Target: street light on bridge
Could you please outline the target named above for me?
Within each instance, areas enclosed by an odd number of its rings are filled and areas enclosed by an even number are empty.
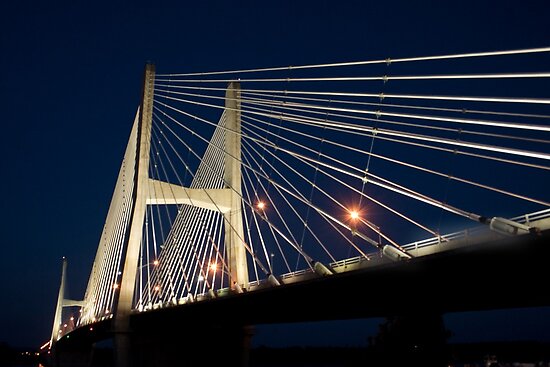
[[[213,262],[215,263],[211,263],[209,266],[210,270],[212,270],[214,273],[217,269],[217,263]]]
[[[360,210],[355,208],[350,208],[352,209],[348,209],[348,219],[349,227],[351,231],[352,235],[355,235],[357,231],[358,225],[362,220],[361,218],[361,214]]]

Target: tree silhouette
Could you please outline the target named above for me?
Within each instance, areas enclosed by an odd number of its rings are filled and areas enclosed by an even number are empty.
[[[385,322],[380,325],[378,334],[373,338],[369,338],[369,359],[378,366],[395,366],[414,365],[430,367],[448,366],[449,352],[447,345],[447,340],[451,334],[445,328],[441,314],[427,313],[425,314],[412,314],[389,317]]]

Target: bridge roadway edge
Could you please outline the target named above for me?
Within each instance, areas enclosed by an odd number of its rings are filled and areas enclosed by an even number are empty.
[[[550,306],[550,295],[545,284],[550,277],[550,229],[540,234],[509,238],[480,245],[465,247],[396,263],[391,263],[296,283],[177,306],[131,314],[131,325],[137,366],[155,366],[178,361],[178,365],[192,365],[198,361],[223,362],[232,365],[245,365],[247,346],[253,333],[253,327],[247,325],[365,318],[424,313],[439,313],[508,308]],[[91,332],[87,326],[73,331],[57,343],[58,355],[90,355],[88,345],[98,340],[112,337],[111,319],[94,324]],[[69,362],[78,358],[59,358],[61,366],[88,365]]]

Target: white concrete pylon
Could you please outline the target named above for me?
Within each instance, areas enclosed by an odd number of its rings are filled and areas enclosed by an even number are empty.
[[[225,245],[227,252],[229,273],[232,289],[236,290],[248,288],[249,283],[246,250],[244,243],[244,238],[241,183],[242,179],[241,162],[241,102],[240,83],[236,82],[231,82],[226,91],[225,110],[226,116],[225,149],[224,161],[225,165],[224,170],[224,176],[225,186],[229,189],[228,194],[230,197],[230,210],[224,214],[225,240]]]
[[[123,333],[128,331],[129,323],[129,316],[132,308],[141,242],[147,202],[147,191],[149,179],[149,170],[153,103],[155,72],[154,64],[147,64],[144,77],[143,92],[139,120],[136,153],[136,165],[134,175],[134,183],[133,202],[126,251],[115,320],[115,331]]]

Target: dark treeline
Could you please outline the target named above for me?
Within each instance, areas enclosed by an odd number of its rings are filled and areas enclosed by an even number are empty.
[[[370,346],[361,348],[331,347],[299,347],[279,348],[259,347],[252,350],[250,358],[250,367],[309,367],[314,366],[333,367],[370,366],[388,366],[395,362],[394,358],[383,360],[388,355],[381,355],[377,349]],[[515,362],[530,363],[540,366],[550,366],[550,342],[540,342],[521,341],[517,342],[492,342],[451,344],[447,345],[448,355],[448,360],[444,362],[431,360],[426,363],[435,366],[457,366],[470,365],[485,366],[487,361],[491,358],[499,362],[494,366],[510,365]],[[403,366],[412,366],[416,365],[413,358]]]
[[[493,366],[507,366],[517,362],[526,363],[531,363],[536,366],[550,366],[550,342],[522,341],[470,343],[462,343],[448,344],[444,349],[445,353],[437,353],[431,356],[421,352],[416,348],[410,351],[381,349],[371,340],[371,344],[365,347],[293,347],[281,348],[261,347],[253,348],[250,352],[250,367],[321,367],[382,366],[393,366],[397,365],[410,366],[418,365],[427,366],[462,366],[466,365],[477,366],[486,366],[488,361],[494,360]],[[0,342],[0,366],[36,366],[40,362],[47,366],[47,362],[39,360],[34,351],[26,349],[14,348]],[[97,348],[94,353],[95,357],[92,366],[110,366],[114,365],[112,348]],[[408,359],[404,364],[395,364],[397,360],[403,360]],[[440,359],[443,355],[445,360]]]

